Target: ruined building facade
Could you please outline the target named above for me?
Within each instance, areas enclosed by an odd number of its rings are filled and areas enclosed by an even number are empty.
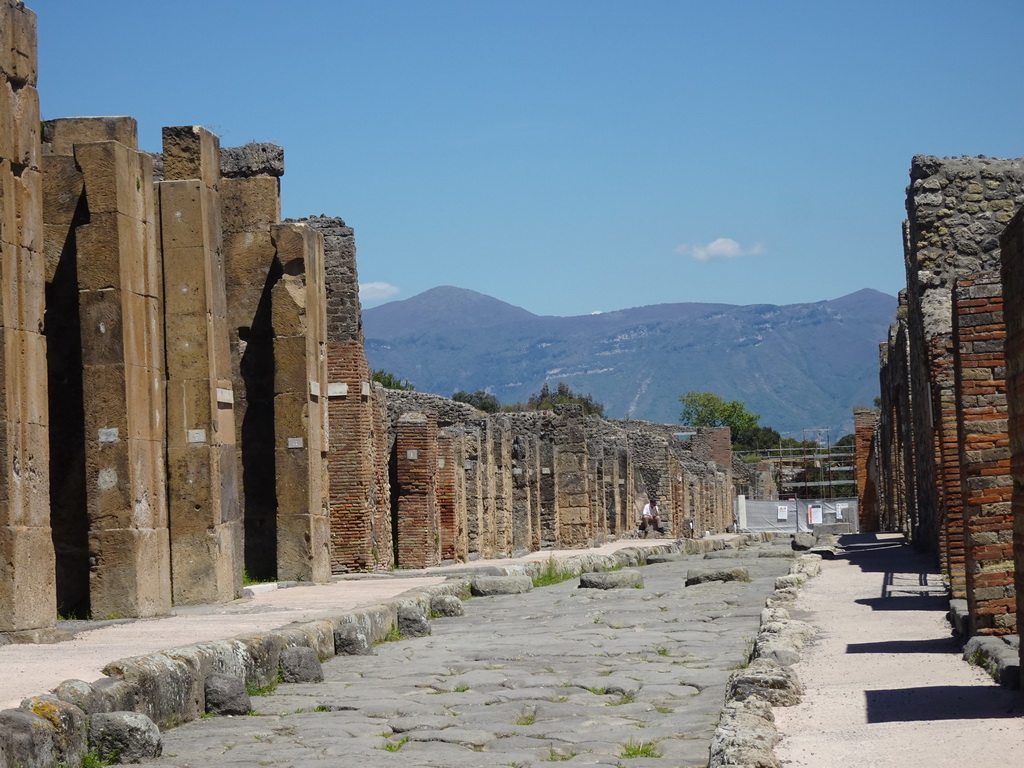
[[[664,425],[601,420],[572,411],[488,415],[439,397],[387,391],[373,383],[363,347],[353,231],[339,217],[281,221],[282,149],[265,143],[222,148],[216,135],[196,125],[164,127],[159,153],[141,151],[135,119],[118,116],[39,121],[34,14],[16,0],[0,0],[0,29],[10,32],[0,53],[0,294],[1,315],[0,633],[19,641],[53,640],[55,616],[140,617],[166,614],[171,606],[232,600],[240,594],[243,577],[325,582],[335,573],[424,566],[554,547],[586,547],[634,531],[643,501],[656,494],[674,536],[724,531],[732,522],[732,473],[728,430],[686,430]]]
[[[943,158],[916,156],[912,163],[904,233],[907,285],[887,341],[881,345],[881,408],[858,421],[858,457],[866,462],[862,529],[899,530],[935,556],[948,577],[954,597],[965,599],[971,634],[1009,634],[1017,631],[1017,591],[1014,580],[1024,558],[1024,537],[1014,533],[1014,510],[1024,477],[1020,472],[1024,434],[1015,416],[1023,407],[1015,377],[1022,363],[1020,321],[1024,296],[1024,247],[1018,210],[1024,202],[1024,161],[977,157]]]

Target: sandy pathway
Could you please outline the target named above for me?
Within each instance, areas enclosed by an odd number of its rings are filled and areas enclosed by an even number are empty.
[[[928,560],[903,543],[899,536],[866,534],[851,538],[844,558],[824,562],[822,574],[805,585],[793,616],[810,621],[820,631],[795,669],[806,690],[802,705],[774,710],[782,740],[775,752],[786,768],[923,766],[960,768],[981,760],[992,765],[1018,765],[1024,748],[1024,707],[1017,693],[998,688],[984,672],[962,660],[944,615],[948,604],[940,578]]]

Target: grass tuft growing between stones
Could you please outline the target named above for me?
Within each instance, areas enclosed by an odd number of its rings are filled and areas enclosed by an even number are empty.
[[[531,577],[534,587],[540,587],[549,586],[560,583],[569,579],[575,578],[575,574],[560,568],[557,562],[554,558],[549,558],[542,570]]]
[[[655,742],[636,741],[631,740],[622,747],[620,758],[660,758],[662,755]]]
[[[543,760],[547,762],[561,762],[570,760],[580,753],[573,751],[568,751],[564,752],[557,750],[552,746],[549,746],[548,755]]]
[[[81,763],[82,768],[100,768],[118,763],[120,757],[119,753],[115,751],[106,759],[100,757],[96,750],[91,750],[83,755]]]
[[[410,741],[410,737],[403,737],[397,741],[387,742],[382,746],[383,751],[394,752],[398,752],[404,745]]]

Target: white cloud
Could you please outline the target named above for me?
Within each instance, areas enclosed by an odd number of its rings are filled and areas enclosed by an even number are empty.
[[[383,282],[359,283],[359,295],[360,301],[381,301],[389,298],[400,292],[399,288],[393,285]]]
[[[697,244],[693,245],[683,244],[676,248],[676,253],[683,255],[689,255],[700,261],[707,261],[718,258],[734,258],[753,255],[758,255],[764,253],[764,246],[760,243],[756,243],[752,246],[744,248],[736,241],[730,238],[718,238],[705,245]]]

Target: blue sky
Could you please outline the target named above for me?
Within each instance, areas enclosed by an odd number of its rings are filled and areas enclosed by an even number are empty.
[[[141,148],[157,152],[163,125],[200,124],[220,134],[223,146],[268,140],[285,146],[284,216],[341,215],[356,231],[364,306],[407,297],[441,284],[473,289],[541,314],[571,315],[665,302],[792,303],[831,299],[868,286],[894,295],[904,284],[900,228],[910,160],[913,154],[1024,156],[1024,114],[1016,36],[1024,17],[1021,0],[871,0],[849,3],[725,0],[337,0],[333,2],[28,0],[38,16],[42,118],[127,113],[139,119]]]

